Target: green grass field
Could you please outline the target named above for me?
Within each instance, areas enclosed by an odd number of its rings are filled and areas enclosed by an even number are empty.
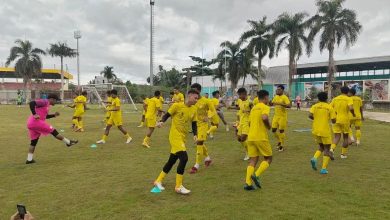
[[[62,116],[48,121],[59,130],[64,130],[65,137],[78,138],[79,144],[71,148],[66,148],[63,143],[56,140],[50,136],[41,138],[34,157],[38,163],[31,165],[24,165],[29,143],[25,122],[29,114],[29,109],[0,105],[0,117],[2,122],[0,144],[0,219],[8,219],[16,210],[16,203],[24,203],[29,211],[38,219],[332,219],[390,219],[390,144],[390,124],[368,120],[364,122],[362,142],[360,147],[351,146],[348,160],[337,159],[329,164],[329,175],[323,176],[312,170],[309,161],[316,148],[310,132],[296,132],[292,130],[310,128],[311,124],[307,117],[307,112],[289,111],[289,126],[287,134],[287,151],[280,153],[274,151],[274,161],[262,177],[263,189],[250,192],[243,191],[246,163],[242,159],[244,155],[239,143],[235,141],[233,131],[225,132],[223,127],[219,128],[214,140],[209,140],[207,144],[214,162],[209,168],[200,170],[196,175],[185,174],[184,185],[193,191],[189,196],[177,195],[174,190],[176,166],[164,181],[167,190],[159,194],[151,194],[152,182],[160,172],[169,155],[168,132],[170,122],[164,128],[156,130],[152,138],[152,149],[145,149],[141,145],[146,129],[137,127],[141,114],[127,112],[124,116],[125,126],[133,137],[133,142],[126,146],[124,138],[117,129],[113,129],[106,144],[93,149],[89,146],[102,137],[103,127],[102,121],[103,111],[95,108],[87,111],[85,118],[86,131],[82,133],[73,133],[70,128],[71,109],[54,106],[50,112],[60,111]],[[190,159],[186,169],[190,169],[195,159],[195,149],[189,138],[187,146]],[[229,121],[234,121],[234,111],[226,112]],[[276,143],[272,135],[272,144]],[[341,149],[337,148],[337,157]]]

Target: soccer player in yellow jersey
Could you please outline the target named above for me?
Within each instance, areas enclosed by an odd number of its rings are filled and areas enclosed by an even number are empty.
[[[237,129],[237,138],[240,143],[241,143],[245,150],[246,156],[245,154],[244,160],[249,160],[247,145],[247,138],[249,131],[249,116],[252,106],[253,106],[251,100],[248,98],[246,89],[244,88],[240,88],[237,92],[239,98],[237,102],[236,109],[240,110],[239,111],[239,123]],[[235,107],[231,107],[229,108],[233,108]]]
[[[185,103],[175,103],[170,107],[157,126],[161,127],[166,120],[170,117],[172,118],[172,122],[169,135],[169,140],[171,147],[170,155],[168,160],[163,169],[156,180],[155,179],[154,185],[160,189],[161,191],[165,190],[162,184],[163,179],[169,172],[179,158],[179,164],[177,168],[175,191],[180,194],[189,194],[191,191],[187,189],[183,186],[183,176],[188,159],[188,156],[186,150],[186,137],[189,132],[189,124],[192,124],[192,129],[195,136],[197,133],[197,120],[196,107],[194,106],[197,102],[199,95],[198,91],[194,90],[190,90],[187,95],[187,99]]]
[[[75,131],[78,132],[83,132],[84,130],[83,122],[83,118],[82,118],[85,112],[87,99],[87,92],[85,91],[84,90],[81,94],[74,99],[74,104],[70,107],[74,107],[75,111],[73,115],[72,122],[75,126]]]
[[[161,92],[159,91],[155,91],[154,93],[154,97],[149,99],[147,103],[147,108],[145,116],[146,123],[146,127],[148,127],[148,130],[146,135],[143,141],[142,145],[147,148],[150,148],[150,138],[153,132],[157,122],[157,116],[160,116],[162,112],[162,106],[160,98]]]
[[[117,126],[120,131],[125,135],[127,144],[131,142],[133,140],[132,139],[129,134],[123,127],[121,107],[121,102],[117,94],[117,90],[113,89],[115,90],[111,90],[112,103],[110,108],[111,114],[109,119],[107,123],[106,129],[103,136],[101,137],[103,138],[95,143],[100,144],[105,144],[106,142],[107,137],[112,126]]]
[[[197,139],[196,143],[197,147],[196,162],[194,166],[191,169],[190,173],[193,174],[197,173],[198,169],[199,169],[202,158],[205,157],[204,161],[206,168],[210,165],[212,161],[208,153],[208,150],[204,142],[206,141],[207,137],[208,126],[208,122],[213,116],[216,112],[214,106],[209,99],[200,96],[200,97],[195,105],[197,109]],[[191,84],[191,89],[195,89],[199,94],[201,91],[201,85],[197,83]],[[211,114],[207,114],[210,110]]]
[[[280,86],[277,86],[276,94],[271,103],[271,105],[275,106],[275,111],[274,116],[272,122],[272,131],[274,134],[278,141],[278,151],[280,152],[284,151],[285,143],[286,136],[285,131],[287,127],[287,108],[291,108],[291,103],[289,99],[285,94],[284,96],[284,89],[285,89],[283,85],[278,85]]]
[[[175,87],[173,91],[174,93],[171,103],[184,103],[184,95],[180,92],[178,87]]]
[[[352,128],[353,125],[356,131],[356,144],[357,146],[360,145],[361,135],[361,131],[362,121],[364,120],[363,113],[363,104],[362,99],[358,96],[356,96],[356,90],[352,88],[349,92],[349,96],[352,98],[353,102],[353,106],[356,117],[352,117],[354,116],[350,115],[350,124]],[[350,128],[350,134],[349,134],[352,141],[354,141],[352,129]]]
[[[252,102],[254,106],[259,103],[259,100],[257,96],[253,99],[253,101]]]
[[[149,98],[144,96],[142,97],[143,99],[143,111],[141,120],[140,125],[136,126],[140,128],[141,127],[143,127],[145,121],[145,117],[146,111],[147,103],[149,99]]]
[[[356,117],[353,107],[353,102],[352,98],[348,97],[349,87],[341,87],[341,95],[337,96],[332,100],[331,105],[334,109],[336,113],[336,122],[333,126],[333,130],[334,136],[333,142],[331,146],[330,154],[332,161],[334,158],[333,153],[342,136],[343,136],[343,140],[341,158],[343,159],[347,158],[348,145],[349,145],[348,139],[350,124],[350,117],[349,115],[351,112],[353,117]]]
[[[332,136],[329,122],[336,123],[336,117],[335,112],[331,105],[327,103],[328,96],[326,92],[321,92],[317,95],[319,102],[310,108],[309,118],[313,120],[312,129],[312,133],[319,147],[311,160],[311,165],[313,170],[317,170],[317,160],[323,152],[322,170],[320,170],[320,174],[328,174],[327,168],[330,158],[330,148],[332,141]]]
[[[210,138],[213,138],[214,133],[217,129],[219,125],[220,119],[218,115],[219,114],[213,114],[213,112],[209,111],[208,113],[210,118],[210,115],[212,115],[210,124],[212,124],[207,132]],[[216,110],[217,112],[219,108],[219,100],[217,94],[219,94],[219,91],[214,91],[212,94],[213,98],[210,100]]]
[[[110,109],[112,103],[111,90],[108,90],[106,93],[107,98],[105,102],[104,100],[104,103],[106,107],[106,112],[105,117],[104,121],[106,125],[109,119],[111,114]]]
[[[250,124],[247,142],[248,144],[248,153],[250,160],[247,168],[245,181],[246,183],[244,187],[245,190],[254,190],[253,181],[257,187],[261,189],[261,185],[259,177],[270,165],[272,161],[272,148],[269,142],[268,131],[271,127],[269,120],[270,107],[266,105],[269,101],[269,93],[265,90],[259,90],[258,95],[259,103],[257,104],[251,109],[249,118]],[[259,156],[263,156],[264,160],[260,164],[259,168],[255,172],[255,168],[259,160]]]

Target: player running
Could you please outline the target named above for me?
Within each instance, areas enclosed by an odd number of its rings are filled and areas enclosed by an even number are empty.
[[[146,123],[146,127],[148,127],[148,130],[146,135],[143,141],[142,145],[147,148],[150,148],[150,138],[153,132],[157,122],[157,116],[160,116],[162,112],[162,106],[160,98],[161,92],[159,91],[155,91],[154,93],[154,97],[149,99],[147,103],[147,108],[145,116]]]
[[[68,106],[75,109],[74,114],[72,118],[72,122],[75,127],[74,128],[76,132],[83,132],[84,130],[83,116],[85,112],[87,99],[87,91],[84,91],[74,99],[74,101],[73,105]]]
[[[169,141],[171,146],[171,150],[169,158],[163,169],[156,180],[155,179],[154,185],[163,191],[165,189],[162,184],[163,179],[169,172],[179,158],[179,164],[177,168],[175,191],[180,194],[189,194],[191,191],[187,189],[183,186],[183,176],[188,159],[188,155],[186,151],[186,137],[189,132],[189,124],[192,124],[192,128],[194,135],[197,135],[197,119],[196,108],[194,105],[198,102],[199,95],[198,91],[194,90],[190,90],[187,95],[187,99],[185,103],[175,103],[171,106],[158,124],[158,127],[162,127],[163,123],[170,117],[172,118],[172,122],[169,135]]]
[[[50,105],[54,105],[59,99],[57,95],[53,94],[49,94],[47,99],[38,99],[29,103],[31,114],[27,121],[27,126],[29,134],[31,141],[26,162],[26,164],[31,164],[37,162],[33,159],[33,155],[39,139],[41,136],[45,136],[51,134],[57,139],[62,141],[69,147],[77,143],[77,140],[71,140],[66,138],[59,134],[57,130],[45,121],[51,118],[57,117],[60,115],[57,111],[53,114],[49,114]]]
[[[356,90],[352,88],[352,89],[349,90],[348,96],[350,96],[352,98],[353,102],[353,106],[356,117],[353,117],[350,113],[350,131],[349,135],[351,139],[352,142],[355,141],[354,139],[354,135],[352,129],[352,125],[355,129],[356,133],[356,143],[357,146],[360,145],[361,137],[361,131],[362,121],[364,120],[363,113],[363,104],[362,99],[358,96],[356,94]]]
[[[278,85],[280,86],[277,86],[276,94],[271,103],[271,105],[275,106],[275,113],[272,122],[272,131],[278,141],[277,148],[279,152],[280,152],[284,151],[285,143],[286,136],[285,131],[287,127],[287,108],[291,108],[291,103],[289,99],[285,94],[284,96],[284,89],[285,89],[283,85]]]
[[[107,123],[106,129],[103,136],[101,137],[103,138],[95,143],[100,144],[105,144],[106,142],[107,137],[112,126],[117,126],[120,131],[125,135],[126,139],[126,144],[131,143],[132,139],[129,134],[123,127],[121,107],[121,102],[117,95],[117,90],[113,89],[115,90],[111,90],[111,92],[112,102],[110,110],[111,114],[109,119]]]
[[[171,104],[176,103],[184,103],[184,95],[180,92],[178,87],[175,87],[173,91],[174,92],[171,102]]]
[[[336,123],[336,117],[335,112],[331,105],[327,103],[328,96],[326,92],[321,92],[317,95],[319,102],[310,108],[309,118],[313,120],[312,129],[312,133],[319,147],[311,160],[311,165],[313,170],[317,170],[317,161],[321,154],[323,153],[322,169],[320,170],[320,174],[328,174],[327,168],[330,158],[330,147],[332,143],[332,136],[329,121],[332,121],[332,123]]]
[[[147,108],[147,103],[149,99],[149,98],[144,96],[143,99],[143,111],[141,120],[140,125],[136,126],[140,128],[143,127],[145,120],[145,116]]]
[[[350,118],[349,114],[351,113],[353,117],[356,117],[353,106],[353,101],[351,97],[348,97],[349,88],[345,86],[341,88],[341,95],[337,96],[332,100],[331,105],[334,109],[336,113],[336,122],[333,126],[334,137],[330,152],[330,158],[334,161],[334,151],[342,136],[343,136],[342,152],[340,157],[343,159],[347,159],[347,154],[349,142],[348,138],[350,126]]]
[[[269,167],[272,161],[272,148],[269,142],[268,134],[268,130],[271,128],[269,120],[270,107],[266,105],[269,101],[269,93],[265,90],[260,90],[258,93],[258,97],[259,103],[257,104],[251,109],[249,118],[250,124],[247,143],[248,143],[248,154],[250,158],[246,173],[245,183],[244,189],[248,191],[256,189],[254,188],[253,183],[259,188],[261,188],[261,183],[259,178],[262,173]],[[259,168],[255,172],[255,168],[258,162],[260,154],[265,158],[260,164]]]
[[[207,133],[211,139],[212,138],[214,137],[214,133],[217,129],[219,125],[220,118],[219,118],[218,114],[213,114],[213,112],[209,111],[208,114],[211,119],[210,123],[211,125]],[[219,103],[219,91],[214,91],[212,94],[213,98],[210,100],[216,110],[217,112],[220,107]]]

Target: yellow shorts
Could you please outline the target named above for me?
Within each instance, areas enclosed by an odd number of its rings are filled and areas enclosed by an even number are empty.
[[[315,139],[316,143],[326,145],[330,145],[332,144],[332,140],[331,136],[327,137],[317,136],[318,135],[313,135],[314,139]]]
[[[202,141],[208,140],[207,139],[208,124],[206,123],[198,123],[197,126],[197,132],[198,132],[197,136],[197,140]]]
[[[349,133],[350,127],[351,126],[347,123],[345,124],[335,123],[337,124],[333,124],[333,133],[337,134],[341,134],[341,133],[345,134]]]
[[[146,125],[145,123],[146,127],[148,127],[154,128],[156,126],[157,120],[156,118],[147,118],[145,119]]]
[[[361,127],[362,125],[362,120],[360,119],[354,119],[350,121],[350,124],[354,126],[355,127]]]
[[[220,121],[220,119],[218,115],[217,114],[215,115],[211,118],[211,123],[214,125],[218,125]]]
[[[84,115],[84,110],[75,110],[73,117],[80,117]]]
[[[109,112],[108,110],[105,114],[105,119],[108,120],[110,118],[111,114],[110,110]]]
[[[107,125],[120,126],[122,125],[122,117],[120,116],[114,116],[110,115],[112,116],[108,119],[107,124]]]
[[[276,128],[280,130],[286,130],[287,124],[287,118],[285,117],[276,116],[275,118],[275,115],[272,121],[272,128],[274,129]]]
[[[270,141],[247,141],[248,147],[248,156],[251,157],[266,156],[272,156],[272,148],[269,142]]]
[[[238,129],[238,133],[236,134],[241,135],[248,135],[249,131],[249,124],[245,123],[240,123]]]
[[[171,153],[174,154],[180,151],[186,151],[186,149],[185,142],[183,140],[179,139],[171,139],[169,140],[171,147]]]

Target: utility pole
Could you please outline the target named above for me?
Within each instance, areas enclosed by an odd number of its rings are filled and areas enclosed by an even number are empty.
[[[150,14],[150,81],[151,91],[153,91],[153,82],[154,76],[153,72],[154,62],[153,58],[154,56],[153,46],[154,38],[154,8],[155,0],[150,0],[150,5],[151,9]]]
[[[79,30],[75,30],[77,31],[74,31],[74,38],[76,39],[77,43],[77,69],[78,83],[78,87],[80,87],[80,73],[79,58],[79,40],[81,37],[81,32]]]

